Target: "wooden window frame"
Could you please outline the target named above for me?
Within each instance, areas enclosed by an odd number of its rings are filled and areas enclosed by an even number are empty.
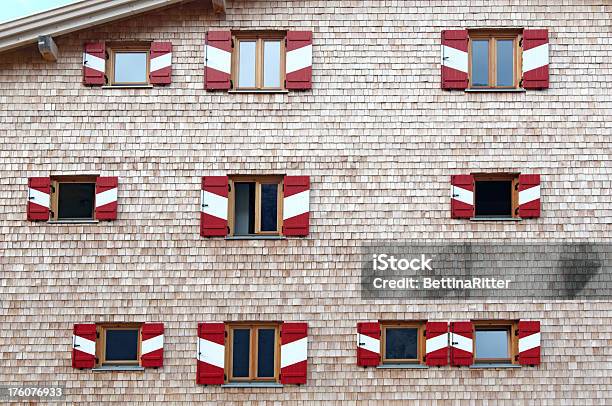
[[[512,320],[473,320],[474,329],[473,350],[475,364],[500,363],[517,364],[518,348],[518,321]],[[476,351],[476,334],[477,330],[500,330],[505,328],[508,332],[508,358],[478,358]]]
[[[469,87],[473,89],[516,89],[520,88],[522,59],[522,50],[520,46],[522,36],[519,30],[478,30],[476,31],[469,31],[468,61],[469,81]],[[513,40],[513,62],[513,86],[497,86],[497,40],[509,40]],[[472,45],[474,40],[488,40],[488,86],[473,86],[474,82],[472,76]]]
[[[425,355],[425,332],[426,322],[420,321],[393,321],[391,322],[381,322],[381,356],[382,364],[423,364]],[[417,358],[413,359],[389,359],[386,355],[386,330],[390,328],[392,329],[405,328],[416,328],[418,341],[417,344]]]
[[[284,177],[280,175],[245,176],[241,175],[229,176],[230,190],[228,196],[228,216],[229,236],[235,236],[235,183],[255,183],[255,219],[254,234],[245,235],[281,236],[283,217],[283,193]],[[273,231],[261,231],[261,184],[278,184],[277,195],[277,230]]]
[[[142,323],[105,323],[103,324],[96,325],[98,339],[96,341],[96,367],[109,366],[141,366]],[[116,360],[108,361],[106,359],[106,332],[109,330],[137,330],[137,360],[122,360],[114,361]]]
[[[519,173],[474,173],[472,174],[474,181],[474,218],[487,218],[492,217],[506,218],[506,216],[478,216],[476,213],[477,191],[476,182],[483,181],[511,181],[511,214],[509,218],[518,218],[518,209],[519,203],[518,197]]]
[[[51,179],[50,214],[50,221],[73,220],[95,220],[95,186],[98,176],[94,175],[69,175],[67,176],[52,176]],[[59,206],[59,198],[60,190],[59,185],[63,183],[94,183],[94,191],[92,213],[92,217],[82,218],[72,218],[60,219],[58,218]]]
[[[107,48],[108,57],[110,62],[107,66],[107,72],[108,84],[111,86],[115,86],[119,87],[124,86],[146,86],[150,85],[150,43],[122,43],[120,44],[110,44]],[[116,54],[120,53],[146,53],[146,76],[144,82],[115,82],[115,70]]]
[[[286,68],[286,32],[242,32],[233,34],[232,71],[232,81],[235,85],[235,90],[254,91],[272,91],[285,90]],[[278,87],[264,87],[264,48],[263,44],[267,41],[280,41],[280,53],[279,60],[280,64],[279,71],[280,76]],[[240,42],[252,42],[256,41],[256,49],[255,53],[256,57],[255,66],[255,87],[250,87],[241,86],[239,81],[240,57]]]
[[[278,382],[280,378],[280,323],[276,322],[238,322],[234,323],[226,324],[226,334],[228,338],[228,344],[226,345],[225,360],[225,364],[230,369],[225,372],[226,377],[225,382]],[[274,377],[257,377],[258,357],[258,329],[275,329],[274,364]],[[233,377],[233,338],[235,329],[250,329],[249,366],[249,377]]]

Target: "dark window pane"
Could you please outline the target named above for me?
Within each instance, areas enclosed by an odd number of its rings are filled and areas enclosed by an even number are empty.
[[[277,231],[277,198],[278,184],[261,184],[261,231]]]
[[[255,183],[235,183],[235,210],[234,233],[237,235],[243,235],[254,234],[255,210]]]
[[[489,62],[489,44],[488,40],[474,40],[472,43],[472,84],[474,86],[488,86]]]
[[[476,216],[512,216],[511,209],[512,211],[512,181],[476,181],[476,203],[475,212]]]
[[[513,40],[497,40],[497,60],[496,64],[497,74],[497,86],[513,86],[514,82],[514,53]]]
[[[107,361],[113,361],[138,360],[138,330],[114,330],[108,329],[106,332],[106,341],[105,356]]]
[[[275,329],[258,329],[258,346],[257,377],[274,377],[274,359],[275,337]]]
[[[234,329],[233,332],[232,359],[233,365],[232,375],[235,377],[249,377],[250,340],[250,329]]]
[[[58,219],[85,218],[89,219],[93,218],[95,191],[95,184],[91,183],[59,183],[58,215]]]
[[[385,332],[386,336],[385,338],[386,358],[389,359],[417,359],[418,333],[418,329],[414,328],[387,328]]]
[[[491,358],[509,358],[508,349],[508,330],[476,330],[476,337],[475,348],[476,352],[475,356],[480,359]]]
[[[123,52],[115,54],[115,67],[114,71],[115,75],[115,82],[120,83],[147,83],[147,52]]]

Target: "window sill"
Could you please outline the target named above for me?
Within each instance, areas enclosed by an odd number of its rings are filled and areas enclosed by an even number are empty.
[[[90,220],[82,219],[84,220],[78,219],[74,219],[76,220],[51,220],[46,223],[51,224],[95,224],[99,223],[99,220],[95,220],[95,219]]]
[[[106,85],[101,87],[103,89],[149,89],[153,88],[153,85]]]
[[[254,90],[244,90],[236,89],[234,90],[229,90],[228,93],[242,93],[263,94],[284,94],[289,93],[289,91],[285,89],[269,90],[264,89]]]
[[[281,388],[285,385],[275,382],[233,382],[221,385],[222,388]]]
[[[228,236],[224,238],[227,240],[283,240],[288,239],[284,236],[269,235],[246,235],[242,236]]]
[[[418,364],[385,364],[377,366],[377,369],[426,369],[430,368],[426,365]]]
[[[471,93],[471,92],[478,93],[489,93],[487,92],[494,93],[522,93],[526,92],[526,90],[522,88],[514,89],[506,89],[500,88],[502,89],[492,88],[469,88],[464,90],[466,91],[464,92]]]
[[[470,221],[520,221],[523,219],[519,217],[486,217],[482,216],[484,217],[474,217],[470,218]]]
[[[102,372],[123,371],[144,371],[145,369],[144,367],[138,366],[115,366],[107,365],[105,366],[98,367],[91,370],[94,372]]]
[[[488,368],[521,368],[521,366],[519,365],[514,364],[498,363],[484,363],[482,364],[474,364],[469,367],[472,368],[479,369]]]

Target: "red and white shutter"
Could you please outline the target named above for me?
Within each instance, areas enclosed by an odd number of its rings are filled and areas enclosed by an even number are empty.
[[[28,193],[27,216],[27,220],[34,221],[45,221],[49,220],[50,200],[51,182],[49,177],[34,177],[28,179]]]
[[[164,327],[163,323],[144,323],[141,328],[141,366],[147,368],[158,368],[163,366],[163,355],[164,333]]]
[[[519,364],[524,365],[539,365],[541,352],[540,325],[540,321],[519,321],[518,328],[519,339],[518,344],[519,349],[518,360]]]
[[[309,191],[310,187],[310,181],[308,176],[285,176],[283,184],[283,235],[288,236],[307,236],[309,232],[309,221],[310,217],[309,206],[310,195]]]
[[[307,379],[307,332],[308,328],[307,323],[283,323],[281,326],[281,349],[280,360],[281,364],[280,379],[280,384],[305,384]]]
[[[449,335],[448,330],[448,322],[427,322],[425,331],[426,341],[426,352],[425,359],[426,365],[433,366],[443,366],[448,364]]]
[[[150,56],[150,83],[154,85],[167,85],[171,83],[171,79],[172,69],[171,65],[172,55],[172,42],[153,42],[151,44],[149,58]]]
[[[104,85],[106,82],[105,78],[106,64],[106,55],[105,42],[91,42],[84,45],[83,62],[83,82],[85,85],[98,86]]]
[[[72,367],[74,368],[83,369],[94,368],[96,361],[96,344],[97,332],[95,324],[75,324],[73,330],[72,353]]]
[[[210,31],[206,34],[205,55],[205,89],[210,90],[227,90],[231,88],[231,64],[232,40],[231,31]]]
[[[535,30],[525,29],[523,32],[522,46],[523,50],[522,57],[522,68],[523,74],[522,87],[526,89],[545,89],[549,87],[549,47],[548,30],[544,29],[539,29]]]
[[[118,204],[117,201],[118,181],[118,177],[98,177],[96,180],[95,213],[95,218],[98,220],[116,220],[117,216],[117,208]]]
[[[441,87],[444,89],[466,89],[468,86],[468,30],[442,30],[441,69]]]
[[[200,233],[203,237],[226,236],[228,233],[228,197],[229,185],[227,176],[208,176],[202,177]]]
[[[540,191],[540,174],[532,175],[523,175],[519,175],[518,194],[519,205],[518,208],[518,215],[522,218],[535,218],[540,217],[541,208]]]
[[[451,218],[470,218],[474,216],[474,180],[472,175],[453,175],[451,178]]]
[[[286,38],[286,88],[290,90],[304,90],[312,88],[312,46],[313,42],[312,31],[288,31]]]
[[[224,323],[198,323],[198,330],[197,359],[197,367],[196,380],[197,384],[210,385],[220,385],[224,383],[225,379],[225,327]]]
[[[357,325],[357,365],[366,367],[369,366],[378,366],[381,360],[380,347],[381,327],[379,322],[359,322]]]
[[[463,322],[450,322],[450,357],[451,365],[458,366],[470,366],[473,362],[473,338],[474,332],[473,323],[469,321]]]

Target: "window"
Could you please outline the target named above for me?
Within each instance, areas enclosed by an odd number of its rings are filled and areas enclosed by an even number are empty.
[[[280,356],[279,324],[268,323],[270,324],[241,324],[229,325],[229,342],[226,355],[229,359],[229,381],[277,381],[279,376]]]
[[[112,46],[107,50],[111,62],[109,67],[110,71],[107,75],[110,85],[117,86],[130,86],[145,85],[149,84],[149,58],[150,44],[136,44],[134,45],[120,45]]]
[[[510,30],[508,31],[470,31],[469,36],[470,48],[469,62],[470,76],[469,83],[471,88],[519,88],[519,75],[520,61],[519,32]]]
[[[282,224],[281,210],[282,202],[282,176],[265,176],[259,177],[235,176],[230,178],[230,234],[235,236],[256,235],[279,235]]]
[[[285,65],[284,61],[285,55],[284,33],[243,33],[234,35],[233,70],[233,82],[237,89],[248,90],[280,90],[284,88]]]
[[[474,321],[475,328],[474,347],[474,359],[476,363],[515,363],[515,354],[518,354],[518,345],[515,333],[517,327],[515,322],[509,321]]]
[[[474,196],[475,208],[475,217],[498,218],[508,218],[517,217],[518,197],[518,175],[514,174],[474,174],[474,184],[475,192]]]
[[[423,359],[425,339],[424,338],[424,330],[425,324],[420,322],[398,322],[394,323],[382,323],[382,360],[383,364],[412,363],[419,364]]]
[[[140,324],[110,324],[108,325],[98,325],[98,331],[99,339],[97,342],[97,350],[98,366],[123,365],[139,365],[140,355]]]
[[[62,176],[51,178],[51,220],[92,220],[94,216],[95,188],[96,177],[88,176]]]

